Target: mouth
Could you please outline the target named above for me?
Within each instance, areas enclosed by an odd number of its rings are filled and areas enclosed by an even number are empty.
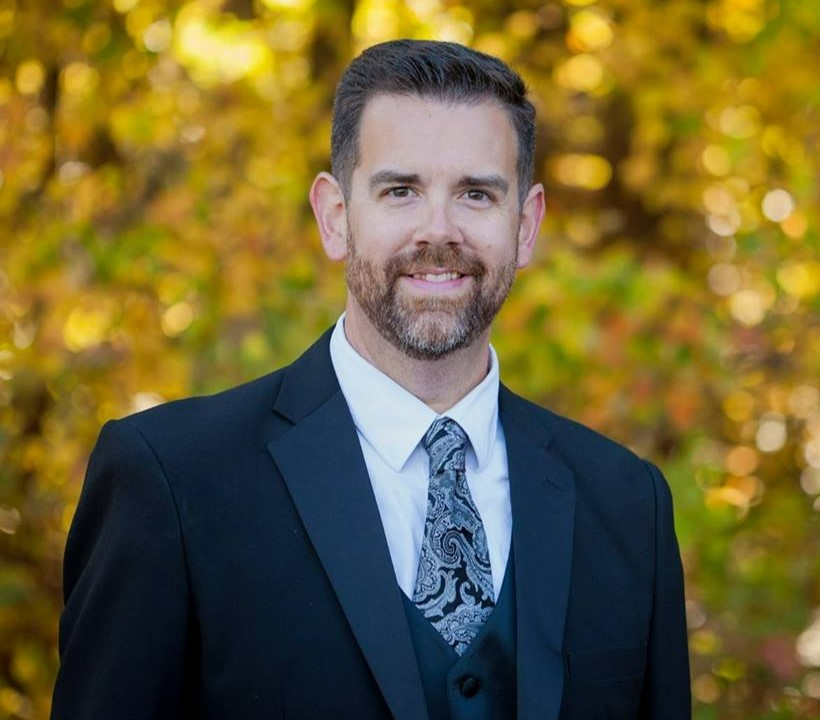
[[[443,298],[463,294],[474,279],[473,275],[447,269],[423,269],[415,272],[411,271],[403,275],[403,281],[405,285],[413,295],[420,294],[424,296],[430,296]]]
[[[486,267],[479,259],[472,256],[460,248],[447,246],[431,246],[419,248],[415,251],[392,258],[385,270],[388,280],[394,282],[400,279],[419,289],[429,292],[436,290],[449,292],[467,285],[471,281],[480,283],[486,273]]]
[[[460,279],[466,275],[453,271],[429,271],[427,272],[413,273],[408,276],[414,279],[431,283],[444,283]]]

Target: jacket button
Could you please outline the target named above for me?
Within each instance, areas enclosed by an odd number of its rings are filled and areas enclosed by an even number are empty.
[[[466,698],[470,698],[476,695],[480,687],[480,682],[475,676],[467,676],[461,680],[460,687],[461,694]]]

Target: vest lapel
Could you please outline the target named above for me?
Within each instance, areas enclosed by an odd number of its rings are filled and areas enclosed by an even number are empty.
[[[268,443],[268,448],[284,480],[361,649],[395,720],[426,720],[427,715],[424,696],[412,642],[377,507],[355,429],[343,396],[335,380],[325,337],[289,369],[276,405],[276,411],[296,424]]]
[[[556,452],[550,448],[551,435],[524,401],[503,388],[500,395],[500,407],[507,448],[512,504],[518,638],[517,659],[519,716],[523,718],[537,717],[552,720],[558,719],[561,705],[564,675],[562,653],[564,625],[569,593],[573,539],[575,498],[574,478],[571,471]]]

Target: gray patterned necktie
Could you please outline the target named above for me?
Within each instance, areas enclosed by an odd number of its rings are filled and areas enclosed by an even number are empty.
[[[450,418],[442,417],[433,423],[421,442],[430,457],[427,514],[413,601],[446,641],[461,655],[475,637],[494,607],[495,599],[486,535],[481,518],[468,489],[465,472],[466,435],[460,426]]]

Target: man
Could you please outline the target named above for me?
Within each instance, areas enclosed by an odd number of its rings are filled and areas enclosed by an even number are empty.
[[[337,718],[413,720],[451,718],[635,719],[676,720],[689,717],[688,671],[681,571],[667,484],[654,467],[587,429],[528,403],[498,384],[498,360],[488,344],[489,327],[517,272],[529,262],[544,210],[544,188],[532,184],[534,113],[520,78],[497,59],[448,43],[398,41],[372,47],[350,65],[336,91],[332,143],[333,174],[319,173],[309,195],[328,257],[345,261],[349,294],[340,322],[290,367],[214,397],[176,402],[106,425],[93,455],[65,555],[66,606],[61,625],[62,666],[54,694],[53,718],[77,720],[96,718]]]

